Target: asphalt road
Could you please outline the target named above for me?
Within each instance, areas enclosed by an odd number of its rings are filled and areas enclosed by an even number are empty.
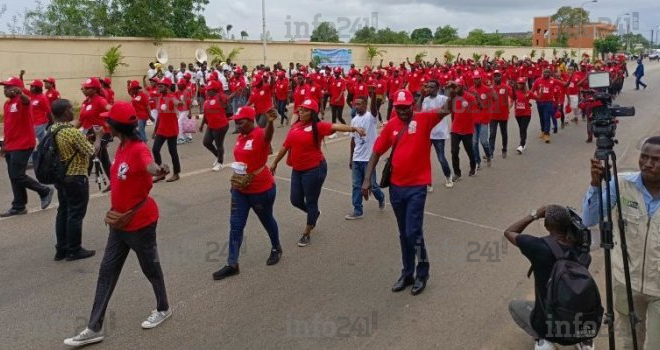
[[[511,223],[541,205],[557,203],[579,208],[589,180],[589,162],[596,145],[585,144],[586,124],[567,126],[546,146],[536,136],[540,125],[534,116],[526,154],[514,154],[518,139],[517,124],[510,125],[509,157],[503,160],[498,152],[491,168],[485,168],[474,178],[465,178],[452,189],[443,188],[441,169],[433,157],[436,191],[428,194],[425,211],[425,235],[431,262],[431,276],[425,293],[412,297],[408,291],[396,294],[389,290],[399,275],[401,262],[395,219],[390,207],[379,213],[375,200],[366,203],[364,220],[344,221],[351,208],[351,174],[348,168],[348,137],[327,141],[324,149],[330,170],[321,197],[322,218],[309,246],[301,249],[295,245],[304,227],[305,216],[288,202],[290,170],[283,164],[278,170],[275,212],[285,255],[277,266],[265,266],[269,251],[269,238],[252,213],[249,219],[241,260],[241,274],[215,283],[210,274],[224,265],[227,253],[230,169],[211,173],[212,155],[202,147],[199,134],[193,143],[179,147],[184,175],[180,182],[155,184],[152,194],[161,209],[158,244],[173,317],[160,327],[146,332],[139,326],[155,306],[154,295],[133,254],[129,256],[110,304],[106,321],[107,338],[94,349],[456,349],[532,349],[532,341],[512,322],[506,305],[514,298],[533,298],[533,282],[525,277],[529,264],[516,248],[503,242],[502,231]],[[30,215],[0,220],[0,349],[61,349],[63,340],[84,327],[90,311],[107,230],[101,222],[110,200],[93,186],[84,228],[83,245],[98,252],[94,258],[73,262],[53,262],[55,204],[47,210],[37,210],[38,196],[30,192]],[[629,78],[618,103],[637,107],[637,117],[619,121],[617,150],[621,170],[636,168],[638,141],[660,130],[660,113],[657,108],[657,88],[660,84],[660,63],[647,63],[647,91],[633,91],[633,77]],[[0,208],[7,209],[12,198],[4,161],[0,165]],[[602,283],[602,252],[594,255],[593,270]],[[276,129],[274,145],[280,145],[287,129]],[[543,234],[541,222],[530,225],[528,232]],[[229,160],[234,139],[231,135],[226,142]],[[605,348],[607,339],[599,336],[596,347]],[[467,162],[463,154],[462,167],[467,175]],[[164,160],[171,163],[164,147]]]

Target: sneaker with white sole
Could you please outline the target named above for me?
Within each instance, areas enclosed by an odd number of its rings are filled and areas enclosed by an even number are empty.
[[[338,137],[337,133],[334,133],[327,138],[331,139],[334,139]]]
[[[213,166],[212,170],[216,172],[217,172],[224,168],[223,164],[219,163],[217,163],[217,164]]]
[[[101,342],[104,338],[101,332],[95,332],[88,328],[85,328],[83,331],[74,337],[65,339],[64,342],[65,345],[77,347],[90,344]]]
[[[358,214],[353,212],[345,216],[345,219],[348,220],[354,220],[361,219],[363,218],[363,214]]]
[[[219,164],[221,164],[216,160],[215,160],[212,165],[214,167]]]
[[[535,344],[534,350],[555,350],[557,349],[555,345],[552,343],[544,339],[540,339],[536,341]]]
[[[453,188],[454,186],[454,184],[451,177],[447,177],[446,180],[445,187],[448,188]]]
[[[434,191],[434,187],[431,185],[427,185],[427,192],[432,193]]]
[[[161,311],[153,310],[150,315],[141,325],[143,329],[150,329],[154,328],[158,326],[170,317],[172,314],[171,308],[165,311]]]
[[[524,152],[525,148],[525,147],[521,145],[522,146],[518,146],[516,149],[516,151],[519,153],[517,154],[522,154]]]

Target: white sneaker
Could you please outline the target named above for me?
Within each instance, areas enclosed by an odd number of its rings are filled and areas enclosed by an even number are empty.
[[[212,165],[214,167],[220,163],[216,160],[215,160]]]
[[[219,163],[217,163],[217,164],[213,166],[212,170],[216,172],[217,172],[224,168],[223,164]]]
[[[65,345],[77,347],[90,344],[101,342],[104,338],[101,332],[95,332],[89,329],[90,328],[85,328],[83,331],[74,337],[65,339],[64,342]]]
[[[143,329],[150,329],[156,327],[169,318],[172,314],[171,308],[170,310],[162,311],[153,310],[151,314],[141,325]]]
[[[334,139],[338,137],[337,133],[334,133],[327,138],[331,139]]]
[[[544,339],[539,339],[539,340],[535,342],[535,346],[534,350],[556,350],[556,348],[554,344]]]
[[[348,132],[344,132],[343,134],[344,136],[348,136],[352,133]]]
[[[446,180],[446,182],[445,187],[448,188],[453,188],[454,186],[454,184],[451,177],[447,177]]]
[[[518,146],[516,150],[519,153],[517,154],[522,154],[524,152],[525,148],[524,146]]]
[[[426,186],[426,192],[433,192],[433,186]]]

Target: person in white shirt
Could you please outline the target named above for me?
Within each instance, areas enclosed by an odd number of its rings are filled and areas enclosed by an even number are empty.
[[[165,78],[168,78],[174,82],[175,82],[175,80],[174,69],[172,65],[169,65],[167,69],[168,70],[165,70],[164,74],[163,74]]]
[[[451,169],[445,155],[445,144],[450,135],[449,127],[450,125],[449,118],[443,118],[443,120],[433,128],[430,137],[434,147],[444,175],[446,179],[445,187],[452,188],[454,185],[451,176]],[[436,80],[429,80],[424,87],[424,92],[425,96],[421,105],[421,110],[424,111],[439,109],[445,104],[447,97],[439,94],[439,82]],[[429,192],[433,192],[433,187],[432,185],[427,188]]]
[[[363,97],[359,97],[354,100],[354,106],[356,110],[356,115],[351,121],[351,126],[357,128],[361,128],[365,130],[365,136],[361,136],[357,133],[353,133],[350,146],[351,156],[349,163],[349,167],[352,171],[352,196],[353,212],[345,216],[345,219],[350,220],[361,219],[364,213],[363,209],[361,188],[364,180],[366,169],[373,151],[374,144],[377,137],[377,102],[375,94],[375,88],[370,87],[370,107],[368,112],[367,107],[367,99]],[[382,212],[385,208],[385,195],[379,186],[376,177],[376,173],[372,171],[371,182],[371,190],[378,202],[378,207]]]
[[[150,62],[149,65],[149,69],[147,72],[147,79],[151,79],[155,77],[157,75],[157,71],[153,62]]]

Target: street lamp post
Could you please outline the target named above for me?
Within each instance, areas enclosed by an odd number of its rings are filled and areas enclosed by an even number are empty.
[[[266,65],[267,57],[267,45],[266,40],[267,42],[266,31],[266,25],[265,4],[265,0],[262,0],[262,35],[263,55],[263,64]]]

